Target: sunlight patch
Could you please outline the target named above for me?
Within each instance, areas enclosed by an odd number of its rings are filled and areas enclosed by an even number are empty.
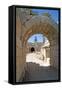
[[[50,66],[50,58],[46,58],[48,59],[46,60],[39,59],[37,54],[35,53],[30,53],[26,55],[26,61],[27,63],[30,62],[37,64],[39,64],[39,66],[43,66],[46,67]],[[41,57],[41,56],[40,55],[40,57]]]

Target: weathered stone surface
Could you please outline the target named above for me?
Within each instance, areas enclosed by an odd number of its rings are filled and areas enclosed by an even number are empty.
[[[19,9],[16,10],[17,15],[16,16],[16,81],[22,80],[22,79],[24,75],[26,56],[26,48],[27,50],[26,45],[27,41],[30,36],[37,33],[41,33],[45,35],[47,37],[51,44],[50,47],[50,59],[51,57],[50,62],[52,67],[58,68],[58,59],[59,61],[58,56],[58,37],[57,39],[58,35],[58,25],[53,21],[49,18],[45,16],[33,16],[33,18],[30,14],[29,16],[30,12],[29,14],[30,11],[27,11],[19,8]]]

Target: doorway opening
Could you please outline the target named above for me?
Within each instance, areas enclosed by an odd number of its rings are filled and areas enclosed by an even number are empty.
[[[50,43],[48,39],[42,34],[35,34],[33,35],[28,39],[26,47],[26,53],[27,51],[26,58],[26,63],[30,62],[33,63],[38,64],[40,66],[46,67],[45,66],[47,67],[50,66]]]
[[[32,52],[36,51],[35,50],[34,46],[33,48],[32,46],[30,50],[32,51],[30,52]]]

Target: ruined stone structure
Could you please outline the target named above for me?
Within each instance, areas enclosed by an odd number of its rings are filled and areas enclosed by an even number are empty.
[[[46,42],[39,42],[35,43],[27,42],[26,47],[26,53],[33,53],[31,52],[39,53],[40,58],[42,58],[42,60],[46,60],[47,62],[47,58],[50,58],[50,44],[48,40],[44,41]],[[32,50],[33,47],[33,52]],[[41,57],[40,55],[41,52]]]
[[[37,44],[31,43],[27,43],[26,47],[27,49],[27,53],[30,53],[31,51],[32,46],[34,49],[34,51],[36,51],[40,52],[41,50],[42,45],[43,47],[43,43],[35,43]]]
[[[26,47],[27,41],[31,35],[32,36],[34,34],[41,33],[48,38],[48,39],[50,43],[50,62],[51,66],[56,68],[57,70],[58,68],[58,59],[59,61],[58,56],[59,58],[58,54],[59,56],[58,52],[59,54],[58,41],[58,25],[53,21],[52,20],[52,19],[47,16],[39,15],[40,16],[36,15],[34,16],[30,15],[30,9],[23,9],[17,8],[16,11],[16,81],[19,82],[19,80],[22,81],[22,79],[24,76],[25,71],[26,57]]]

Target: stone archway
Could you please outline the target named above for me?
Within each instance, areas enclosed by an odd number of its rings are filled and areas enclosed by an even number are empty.
[[[58,56],[59,58],[58,53],[58,25],[56,23],[52,22],[51,18],[44,16],[36,16],[32,17],[29,21],[26,21],[26,22],[23,26],[21,22],[20,16],[17,16],[16,19],[16,81],[17,81],[21,80],[22,82],[22,77],[24,77],[24,75],[25,71],[24,73],[25,68],[26,54],[26,45],[28,38],[34,34],[39,33],[45,34],[43,35],[46,36],[50,42],[50,62],[51,66],[56,68],[57,70],[58,68]]]

